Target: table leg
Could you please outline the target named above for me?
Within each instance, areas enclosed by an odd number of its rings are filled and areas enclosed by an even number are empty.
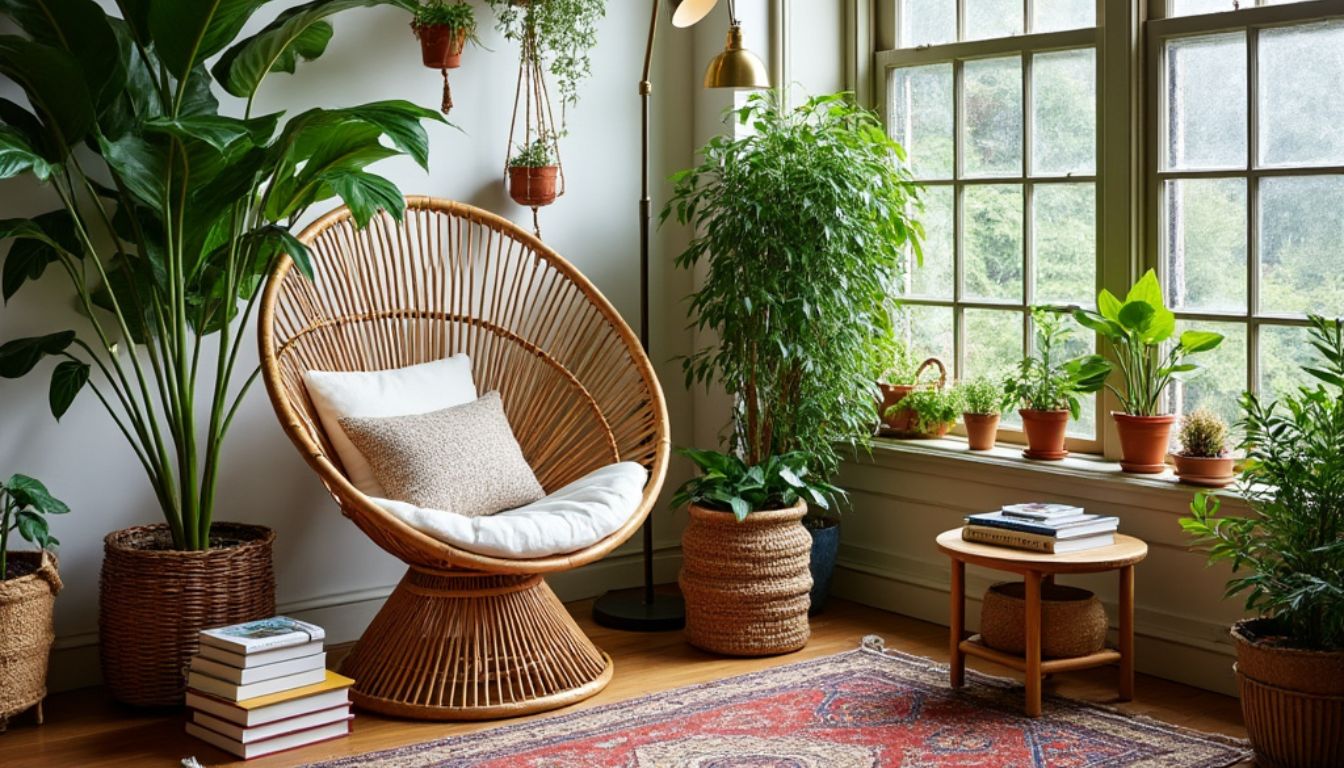
[[[965,599],[964,601],[965,563],[957,558],[951,558],[950,599],[949,662],[950,686],[957,689],[964,684],[965,657],[960,647],[964,632]]]
[[[1025,588],[1025,657],[1026,714],[1030,717],[1039,717],[1042,712],[1042,673],[1041,666],[1042,636],[1041,573],[1029,571],[1024,574]]]
[[[1119,598],[1118,603],[1119,621],[1118,640],[1121,657],[1118,688],[1120,701],[1131,701],[1134,694],[1134,601],[1135,594],[1134,566],[1123,566],[1119,571]]]

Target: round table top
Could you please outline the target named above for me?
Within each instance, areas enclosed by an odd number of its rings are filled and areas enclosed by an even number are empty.
[[[1020,571],[1025,570],[1046,573],[1091,572],[1109,570],[1131,565],[1141,561],[1147,556],[1148,546],[1144,541],[1118,532],[1112,545],[1088,550],[1059,554],[1053,554],[1014,549],[966,541],[961,538],[961,527],[942,532],[936,540],[939,549],[946,554],[964,561],[993,568]]]

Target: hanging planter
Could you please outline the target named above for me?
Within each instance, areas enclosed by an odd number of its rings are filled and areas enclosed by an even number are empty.
[[[557,129],[540,59],[536,30],[529,5],[524,17],[524,33],[521,40],[521,57],[509,138],[509,151],[505,165],[505,182],[511,198],[516,202],[532,209],[534,233],[540,238],[539,208],[553,203],[564,191],[565,182],[558,143],[560,133]]]
[[[473,8],[465,2],[446,3],[441,0],[432,0],[416,7],[411,27],[421,46],[423,64],[427,67],[440,70],[443,78],[443,98],[440,110],[447,115],[453,106],[448,70],[460,67],[462,55],[468,40],[476,42],[476,22]]]
[[[564,109],[577,103],[579,84],[591,74],[590,53],[597,43],[597,26],[605,14],[606,0],[487,0],[497,16],[497,27],[506,39],[523,42],[530,38],[538,59],[549,60],[548,69],[562,108],[562,125]]]

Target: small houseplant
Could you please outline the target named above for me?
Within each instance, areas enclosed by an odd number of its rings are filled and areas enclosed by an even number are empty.
[[[388,4],[381,0],[345,0],[289,7],[249,37],[234,41],[262,2],[199,4],[154,0],[119,4],[127,18],[110,17],[95,3],[79,3],[56,18],[12,4],[7,16],[27,36],[0,36],[0,72],[23,90],[34,111],[6,102],[0,136],[7,157],[0,178],[30,172],[60,198],[61,207],[38,216],[0,221],[0,236],[16,238],[3,267],[5,299],[52,267],[70,281],[79,327],[0,345],[0,377],[23,377],[52,357],[50,407],[58,419],[85,388],[92,391],[143,467],[164,523],[117,531],[106,538],[99,612],[103,676],[113,696],[129,704],[166,705],[182,701],[182,667],[195,648],[197,629],[267,616],[274,612],[272,530],[215,522],[224,440],[254,376],[235,376],[241,350],[252,344],[249,320],[267,272],[286,257],[311,276],[310,252],[289,231],[312,205],[339,196],[361,227],[382,210],[399,217],[405,205],[397,186],[366,168],[379,159],[405,154],[427,167],[428,135],[420,122],[440,115],[400,100],[283,114],[254,115],[251,108],[260,86],[273,72],[293,72],[298,62],[319,57],[333,32],[328,17],[351,6]],[[215,86],[243,100],[242,117],[221,114]]]
[[[1228,427],[1222,418],[1207,408],[1200,408],[1182,417],[1179,432],[1182,451],[1172,454],[1177,474],[1182,482],[1193,485],[1211,487],[1223,487],[1234,479],[1234,461],[1228,449]]]
[[[926,439],[945,436],[955,424],[962,407],[961,398],[955,390],[944,387],[916,389],[906,396],[896,408],[908,409],[912,415],[912,425],[917,437]]]
[[[534,36],[538,54],[548,62],[548,69],[555,82],[563,106],[571,106],[578,101],[578,85],[591,74],[590,53],[597,43],[597,25],[605,15],[606,0],[546,0],[539,2],[512,0],[487,0],[497,15],[499,29],[506,39],[520,42],[530,35]]]
[[[960,383],[956,387],[962,409],[962,418],[966,429],[969,449],[978,451],[991,450],[995,445],[1000,417],[1013,404],[1013,398],[1002,384],[986,376],[980,376]]]
[[[1242,397],[1245,461],[1237,486],[1254,514],[1244,517],[1221,516],[1219,499],[1205,491],[1197,495],[1182,526],[1212,563],[1228,561],[1233,571],[1226,595],[1246,594],[1246,608],[1258,617],[1239,622],[1232,628],[1243,714],[1258,764],[1314,768],[1344,765],[1344,744],[1339,728],[1344,719],[1344,321],[1311,317],[1311,343],[1322,359],[1320,365],[1304,368],[1317,382],[1277,402],[1264,403],[1254,392]]]
[[[1163,472],[1174,415],[1162,412],[1165,406],[1163,395],[1171,380],[1194,373],[1198,367],[1185,359],[1192,355],[1214,349],[1222,343],[1223,335],[1210,331],[1186,330],[1172,342],[1176,329],[1176,316],[1165,306],[1161,287],[1154,271],[1150,269],[1129,291],[1123,302],[1103,288],[1098,297],[1096,310],[1076,310],[1073,314],[1080,324],[1095,331],[1111,343],[1123,382],[1123,388],[1107,385],[1121,402],[1121,411],[1112,413],[1120,438],[1122,453],[1121,467],[1127,472],[1149,474]]]
[[[539,136],[530,142],[518,146],[508,165],[509,179],[509,194],[514,201],[523,206],[542,206],[552,204],[557,196],[558,167],[553,137]]]
[[[477,42],[476,34],[477,24],[473,7],[465,1],[426,0],[415,7],[411,27],[421,46],[423,66],[435,69],[451,69],[460,67],[462,55],[468,40]]]
[[[797,650],[809,638],[810,538],[801,521],[811,503],[814,534],[834,525],[821,519],[840,493],[826,483],[838,468],[843,451],[867,446],[877,415],[876,380],[896,354],[891,300],[906,243],[917,243],[918,229],[907,213],[916,197],[916,187],[896,159],[899,152],[873,113],[855,106],[842,94],[812,98],[794,110],[784,109],[775,93],[757,93],[729,115],[754,129],[748,137],[714,137],[702,151],[702,164],[674,176],[675,191],[663,213],[698,233],[677,260],[679,268],[704,270],[701,285],[689,301],[693,326],[715,334],[719,343],[696,350],[682,362],[688,384],[721,385],[734,400],[727,452],[691,453],[702,474],[685,485],[680,499],[690,502],[691,522],[684,535],[681,583],[686,600],[688,637],[694,645],[726,653],[749,655]],[[729,491],[743,481],[759,492],[749,497]]]
[[[913,437],[919,435],[914,423],[914,412],[901,402],[914,391],[924,389],[944,389],[947,385],[947,371],[945,365],[936,358],[929,358],[919,362],[903,342],[896,341],[894,359],[879,378],[878,385],[881,398],[879,409],[880,427],[882,434],[895,437]],[[928,372],[937,370],[937,378],[933,380]]]
[[[1006,393],[1021,406],[1019,410],[1028,442],[1024,457],[1041,460],[1060,460],[1068,455],[1065,442],[1068,421],[1079,416],[1081,409],[1080,396],[1097,392],[1103,387],[1110,370],[1108,363],[1098,355],[1087,355],[1068,360],[1058,359],[1058,347],[1067,341],[1071,333],[1058,312],[1038,307],[1031,311],[1036,334],[1036,355],[1023,358],[1016,373],[1005,381]]]
[[[68,506],[52,496],[43,484],[28,476],[16,474],[0,484],[0,731],[4,730],[10,718],[33,707],[37,707],[37,721],[41,722],[49,653],[54,639],[53,613],[55,597],[61,588],[56,559],[50,552],[59,542],[49,531],[46,515],[68,513]],[[9,551],[12,533],[37,546],[36,551]]]

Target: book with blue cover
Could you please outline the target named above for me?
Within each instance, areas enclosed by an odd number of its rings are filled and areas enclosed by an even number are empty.
[[[1059,539],[1078,538],[1117,530],[1119,521],[1118,517],[1089,514],[1078,515],[1063,521],[1045,521],[1017,518],[1000,511],[968,515],[965,519],[967,523],[1053,537]]]

